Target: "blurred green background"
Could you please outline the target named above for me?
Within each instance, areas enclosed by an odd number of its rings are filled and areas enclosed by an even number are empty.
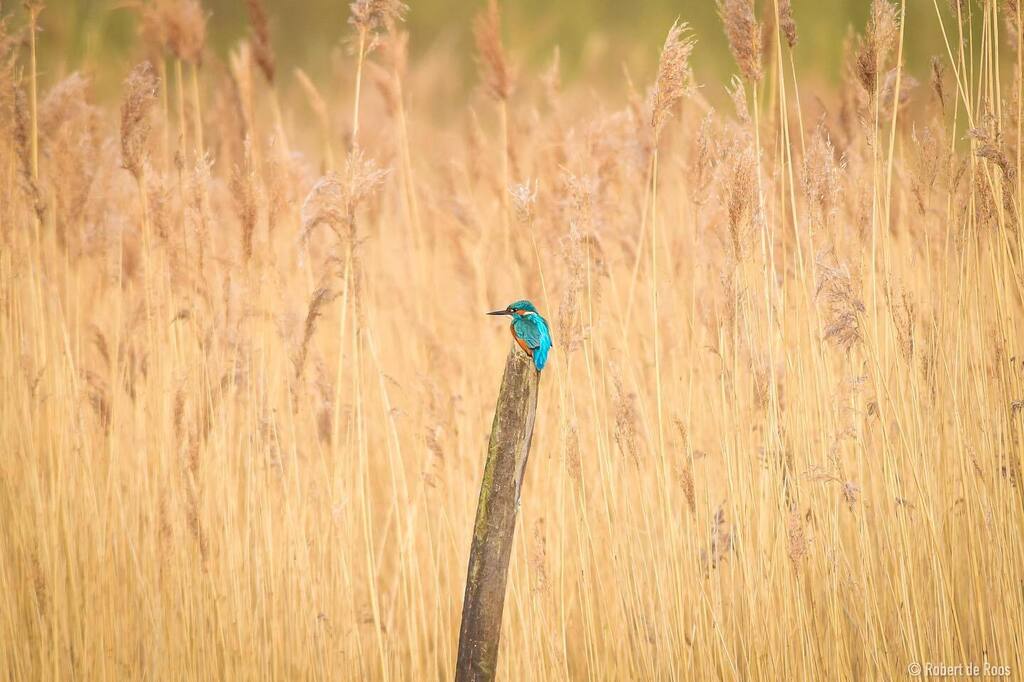
[[[677,17],[690,23],[700,43],[692,61],[700,82],[722,81],[735,71],[713,0],[504,0],[506,44],[517,59],[529,67],[547,62],[554,46],[560,46],[566,80],[580,73],[581,66],[612,70],[612,77],[619,78],[621,62],[642,71],[652,66],[666,30]],[[51,0],[42,16],[41,69],[54,75],[86,64],[123,73],[140,52],[135,42],[135,16],[131,0]],[[316,75],[326,70],[330,53],[352,34],[347,22],[348,3],[338,0],[266,1],[281,74],[299,65]],[[863,30],[870,4],[869,0],[792,0],[800,35],[796,58],[802,78],[829,83],[838,78],[844,37],[849,29]],[[411,6],[408,18],[413,58],[439,46],[454,49],[468,75],[474,67],[470,26],[474,15],[486,0],[407,0]],[[907,62],[912,74],[925,76],[928,57],[945,52],[933,1],[907,0]],[[203,0],[209,14],[209,48],[222,57],[248,31],[244,0]],[[758,13],[770,11],[771,3],[760,0]],[[95,73],[102,90],[105,74]],[[949,4],[943,0],[937,4],[947,13]],[[23,14],[19,2],[14,14]]]

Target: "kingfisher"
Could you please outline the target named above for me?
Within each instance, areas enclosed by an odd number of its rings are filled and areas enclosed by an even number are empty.
[[[521,348],[533,359],[535,367],[538,372],[544,368],[550,349],[553,345],[547,321],[539,314],[533,303],[528,300],[520,300],[511,304],[504,309],[486,313],[490,315],[507,315],[513,318],[510,328],[513,337]]]

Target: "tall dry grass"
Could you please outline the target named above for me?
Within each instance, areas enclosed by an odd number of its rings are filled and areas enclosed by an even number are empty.
[[[36,7],[0,22],[0,642],[0,676],[9,679],[436,679],[452,677],[473,512],[507,335],[481,313],[528,295],[558,330],[546,375],[507,594],[500,679],[901,679],[911,661],[1024,666],[1024,505],[1021,460],[1024,412],[1020,10],[1016,2],[923,3],[912,21],[941,23],[944,43],[929,75],[901,69],[907,5],[874,0],[870,22],[849,43],[841,88],[814,93],[800,79],[799,19],[787,1],[718,3],[742,80],[703,84],[687,65],[691,50],[723,38],[670,30],[659,69],[620,83],[618,98],[560,79],[558,55],[544,75],[513,71],[506,47],[529,37],[504,36],[494,2],[476,24],[483,87],[454,119],[435,119],[428,103],[455,71],[447,54],[408,63],[401,2],[355,2],[351,57],[341,61],[331,83],[275,71],[271,11],[251,1],[252,35],[223,62],[205,46],[207,15],[198,2],[145,5],[138,67],[125,66],[124,102],[96,101],[84,73],[53,79],[57,65],[35,64]]]

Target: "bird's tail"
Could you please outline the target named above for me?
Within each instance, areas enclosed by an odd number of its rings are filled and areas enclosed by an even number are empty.
[[[533,358],[537,371],[541,371],[545,366],[550,346],[543,345],[533,351]]]

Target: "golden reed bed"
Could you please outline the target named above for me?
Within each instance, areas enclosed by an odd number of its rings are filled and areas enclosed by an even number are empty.
[[[609,75],[601,95],[586,80],[563,83],[557,54],[546,70],[517,69],[503,44],[498,7],[484,8],[475,26],[481,89],[456,102],[457,54],[407,59],[402,5],[380,0],[354,2],[349,54],[333,79],[276,70],[267,8],[250,0],[251,36],[219,58],[204,42],[206,13],[196,0],[141,4],[136,66],[126,65],[120,103],[93,94],[89,75],[37,63],[39,4],[8,14],[0,38],[0,678],[21,679],[449,679],[453,674],[469,542],[491,416],[509,337],[482,313],[528,296],[552,322],[556,344],[545,373],[506,600],[498,677],[505,680],[616,679],[900,679],[962,664],[1018,676],[1024,664],[1024,512],[1021,471],[1024,406],[1020,9],[1015,1],[922,2],[914,20],[940,25],[943,42],[929,74],[902,69],[906,3],[873,0],[870,20],[846,43],[840,86],[815,92],[802,80],[798,24],[786,0],[722,0],[719,9],[739,74],[731,83],[707,82],[688,65],[705,40],[679,23],[668,32],[656,71]],[[432,97],[455,112],[435,115]]]

